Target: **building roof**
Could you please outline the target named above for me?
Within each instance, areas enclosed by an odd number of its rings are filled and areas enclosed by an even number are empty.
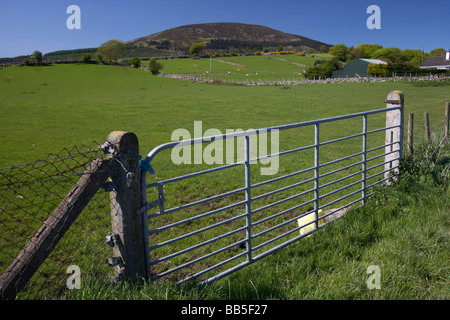
[[[444,67],[450,67],[450,60],[446,60],[446,55],[440,55],[442,56],[430,57],[426,58],[422,64],[422,68]]]
[[[369,63],[376,64],[388,64],[387,62],[377,59],[358,59],[364,61],[365,61]]]

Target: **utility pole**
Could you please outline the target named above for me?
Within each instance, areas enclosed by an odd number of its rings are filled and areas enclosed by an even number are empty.
[[[212,83],[212,56],[210,56],[210,80]]]

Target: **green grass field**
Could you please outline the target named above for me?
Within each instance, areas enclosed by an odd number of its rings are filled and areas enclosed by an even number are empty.
[[[304,79],[302,73],[305,69],[314,65],[315,59],[310,57],[294,55],[271,55],[269,56],[253,56],[231,57],[224,57],[214,58],[210,61],[209,59],[185,59],[163,60],[164,67],[162,72],[169,73],[192,75],[199,78],[210,79],[210,66],[213,74],[213,80],[240,81],[260,81],[287,80],[300,80]]]
[[[450,100],[450,94],[447,87],[417,87],[407,82],[320,84],[293,86],[250,87],[202,84],[156,77],[141,70],[116,66],[81,65],[55,65],[47,67],[0,68],[0,119],[2,126],[0,141],[2,147],[1,168],[45,157],[48,153],[57,152],[64,147],[83,144],[89,144],[94,141],[102,142],[112,130],[123,130],[135,132],[140,140],[141,153],[145,154],[158,145],[170,141],[172,131],[180,127],[192,130],[194,121],[202,119],[204,128],[216,128],[223,131],[234,128],[249,129],[304,121],[385,107],[383,101],[391,90],[401,90],[405,95],[406,103],[405,114],[412,112],[416,114],[416,119],[421,119],[424,111],[429,112],[431,118],[442,117],[445,101]]]
[[[384,100],[390,91],[401,90],[405,95],[406,103],[405,114],[413,112],[421,120],[424,111],[430,112],[430,118],[443,117],[445,101],[450,100],[449,86],[418,86],[411,82],[318,84],[295,86],[266,86],[262,87],[193,83],[189,81],[161,78],[144,71],[127,67],[115,66],[74,64],[42,67],[0,68],[0,122],[2,126],[0,137],[1,155],[0,168],[16,165],[44,158],[50,153],[56,153],[63,148],[82,144],[91,145],[92,141],[103,142],[111,131],[120,130],[135,132],[139,139],[141,155],[145,155],[157,145],[170,141],[172,132],[179,127],[193,132],[194,121],[203,121],[203,130],[214,128],[219,130],[261,128],[353,113],[385,107]],[[210,180],[197,182],[193,190],[182,184],[167,190],[174,192],[172,198],[167,197],[167,205],[174,206],[184,200],[224,191],[218,182],[232,189],[239,186],[239,172],[233,172],[226,175],[217,175]],[[261,72],[277,79],[284,74],[292,73],[293,63],[261,57],[220,58],[246,67],[247,71],[241,70],[238,76],[246,78],[246,72]],[[321,130],[321,139],[327,140],[360,132],[362,123],[353,121],[343,121],[332,125],[324,125]],[[183,72],[194,73],[197,67],[209,70],[209,59],[198,60],[184,59],[163,61],[164,67],[163,71],[177,73],[180,67]],[[287,150],[312,141],[311,128],[280,134],[280,150]],[[183,169],[172,164],[167,152],[152,163],[158,175],[149,177],[151,181],[179,174]],[[342,146],[325,148],[321,154],[324,162],[354,153],[355,145],[360,151],[360,141],[351,140]],[[289,157],[280,162],[280,174],[291,172],[300,165],[312,165],[311,153],[306,153],[301,158]],[[231,65],[213,60],[213,72],[222,71],[226,75]],[[369,124],[369,130],[384,126],[384,118],[376,117]],[[314,63],[303,57],[282,56],[305,65]],[[379,136],[369,142],[375,144],[381,141]],[[256,175],[255,180],[264,178]],[[270,190],[262,188],[261,193]]]

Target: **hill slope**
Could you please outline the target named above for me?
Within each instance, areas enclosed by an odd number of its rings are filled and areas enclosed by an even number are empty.
[[[286,50],[307,50],[311,48],[316,51],[320,51],[322,46],[330,47],[329,45],[319,41],[296,35],[288,34],[265,26],[236,23],[207,23],[203,24],[195,24],[177,27],[126,42],[129,45],[135,46],[136,51],[148,49],[152,48],[169,52],[181,52],[187,55],[190,46],[194,43],[199,42],[203,42],[208,45],[208,50],[212,51],[227,50],[238,50],[243,53],[258,50],[275,48],[280,45]]]
[[[283,46],[284,50],[291,50],[300,51],[312,49],[316,52],[320,52],[325,48],[329,48],[331,45],[301,36],[290,34],[264,26],[238,23],[207,23],[203,24],[194,24],[173,28],[126,42],[126,51],[125,58],[130,58],[136,56],[140,58],[190,56],[189,49],[192,44],[198,42],[205,42],[208,52],[225,52],[236,51],[240,53],[251,53],[265,49],[275,51],[278,46]],[[83,53],[92,53],[95,59],[96,48],[82,48],[84,49],[64,50],[46,53],[43,58],[48,61],[69,60],[79,60]],[[18,57],[17,59],[11,58],[0,59],[0,63],[21,63],[24,57]]]

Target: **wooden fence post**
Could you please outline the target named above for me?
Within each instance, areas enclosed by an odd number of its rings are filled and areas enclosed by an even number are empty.
[[[445,113],[445,138],[449,138],[450,115],[450,102],[446,102]]]
[[[386,112],[386,128],[397,126],[399,127],[386,130],[385,137],[385,153],[390,153],[385,155],[385,171],[384,177],[388,179],[392,168],[395,173],[398,173],[398,165],[402,157],[403,141],[403,114],[404,96],[401,91],[393,91],[389,93],[385,101],[387,109],[401,106],[401,109],[398,109]],[[385,180],[388,185],[390,180]]]
[[[122,277],[127,280],[136,281],[147,278],[145,251],[145,243],[143,225],[141,216],[137,214],[137,210],[141,207],[141,184],[139,162],[139,150],[138,139],[134,133],[118,131],[113,131],[108,137],[108,141],[114,144],[116,151],[115,159],[117,164],[116,175],[111,178],[115,184],[115,188],[110,195],[112,226],[114,251],[114,257],[109,260],[109,264],[115,268],[116,276]]]
[[[428,112],[424,112],[424,116],[425,130],[425,137],[427,142],[431,141],[430,140],[431,135],[430,133],[430,129],[429,116]]]
[[[414,153],[414,144],[413,146],[414,140],[414,136],[413,138],[414,132],[414,114],[412,113],[409,114],[408,125],[408,153],[411,155],[415,154]]]

